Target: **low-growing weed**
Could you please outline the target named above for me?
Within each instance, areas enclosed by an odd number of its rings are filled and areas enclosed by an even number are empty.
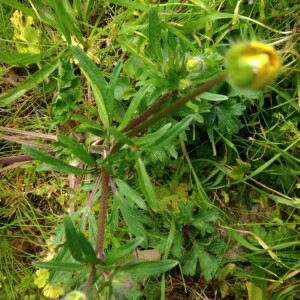
[[[296,2],[283,7],[283,1],[268,6],[263,0],[250,3],[231,1],[182,1],[96,1],[3,1],[0,8],[11,17],[1,21],[7,25],[1,32],[3,36],[0,58],[2,71],[0,105],[3,124],[0,128],[3,176],[1,190],[1,275],[0,290],[6,299],[39,299],[43,297],[57,299],[161,299],[293,299],[299,291],[299,219],[296,212],[299,208],[299,86],[297,41],[299,37],[297,30]]]

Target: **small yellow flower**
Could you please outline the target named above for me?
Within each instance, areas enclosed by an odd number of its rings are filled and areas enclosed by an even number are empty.
[[[272,81],[276,76],[281,66],[279,55],[273,47],[259,42],[243,42],[235,45],[230,49],[227,55],[227,67],[230,81],[237,87],[247,89],[260,89]]]
[[[43,292],[44,296],[51,298],[52,298],[56,299],[65,294],[65,293],[64,289],[60,286],[59,285],[55,286],[53,286],[49,284],[48,284],[44,287]]]
[[[16,45],[17,50],[19,53],[23,53],[40,54],[40,48],[39,43],[41,35],[41,31],[34,27],[34,19],[30,16],[24,16],[21,11],[16,10],[10,20],[14,28],[14,34],[13,39],[17,42]]]
[[[34,281],[34,284],[39,288],[43,288],[46,284],[49,277],[49,270],[47,269],[39,269],[35,272],[37,277],[36,278]]]

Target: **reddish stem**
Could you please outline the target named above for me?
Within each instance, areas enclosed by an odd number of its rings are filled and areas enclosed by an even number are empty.
[[[109,175],[104,167],[101,170],[102,187],[101,198],[99,216],[96,245],[96,254],[99,259],[101,259],[104,257],[103,250],[104,241],[105,235],[106,215],[108,198],[109,186]]]
[[[130,122],[125,128],[120,131],[123,132],[123,133],[128,131],[135,127],[141,123],[154,113],[155,111],[161,107],[161,105],[165,103],[171,96],[177,92],[178,91],[174,90],[160,97],[156,102],[143,112],[143,113],[132,120]]]

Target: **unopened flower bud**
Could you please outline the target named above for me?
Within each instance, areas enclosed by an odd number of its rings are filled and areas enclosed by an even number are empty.
[[[179,85],[179,89],[183,90],[191,86],[192,84],[190,80],[186,79],[180,79],[178,85]]]
[[[238,44],[237,44],[230,49],[227,55],[227,66],[229,79],[236,87],[247,89],[259,89],[265,86],[275,78],[280,68],[280,58],[274,47],[258,42],[243,42]]]
[[[69,293],[65,296],[64,300],[87,300],[87,298],[85,294],[80,291],[73,291]]]
[[[127,292],[132,288],[134,287],[135,283],[130,275],[131,274],[123,273],[118,273],[113,277],[112,282],[112,287],[120,292],[126,293]]]
[[[201,56],[196,56],[189,59],[188,58],[187,65],[187,70],[190,72],[196,73],[200,72],[203,68],[204,64],[204,62]]]

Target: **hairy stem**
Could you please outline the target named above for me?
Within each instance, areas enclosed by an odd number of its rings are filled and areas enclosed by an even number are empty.
[[[108,198],[109,186],[109,175],[104,167],[101,170],[102,187],[101,198],[99,216],[97,235],[96,246],[96,254],[99,259],[102,259],[104,255],[103,254],[103,247],[105,235],[106,215]]]
[[[8,165],[21,162],[29,162],[33,160],[33,158],[31,156],[27,155],[19,155],[17,156],[12,156],[4,157],[0,157],[0,164],[7,165]],[[53,156],[55,155],[55,152],[53,151],[51,151],[47,153]]]
[[[93,264],[91,272],[87,281],[82,291],[84,292],[82,293],[87,293],[89,289],[93,283],[95,279],[96,275],[96,266],[94,265]]]
[[[225,79],[226,75],[226,74],[223,73],[218,76],[203,84],[196,88],[192,91],[174,102],[154,115],[152,117],[130,131],[126,134],[130,137],[135,136],[139,133],[145,130],[150,126],[157,122],[184,105],[189,101],[193,100],[195,97],[204,92],[208,90]]]
[[[144,121],[150,116],[157,110],[161,107],[161,105],[165,103],[171,96],[177,92],[178,91],[174,90],[166,94],[161,97],[152,105],[140,115],[132,120],[125,128],[120,131],[123,132],[127,132],[138,125]]]

